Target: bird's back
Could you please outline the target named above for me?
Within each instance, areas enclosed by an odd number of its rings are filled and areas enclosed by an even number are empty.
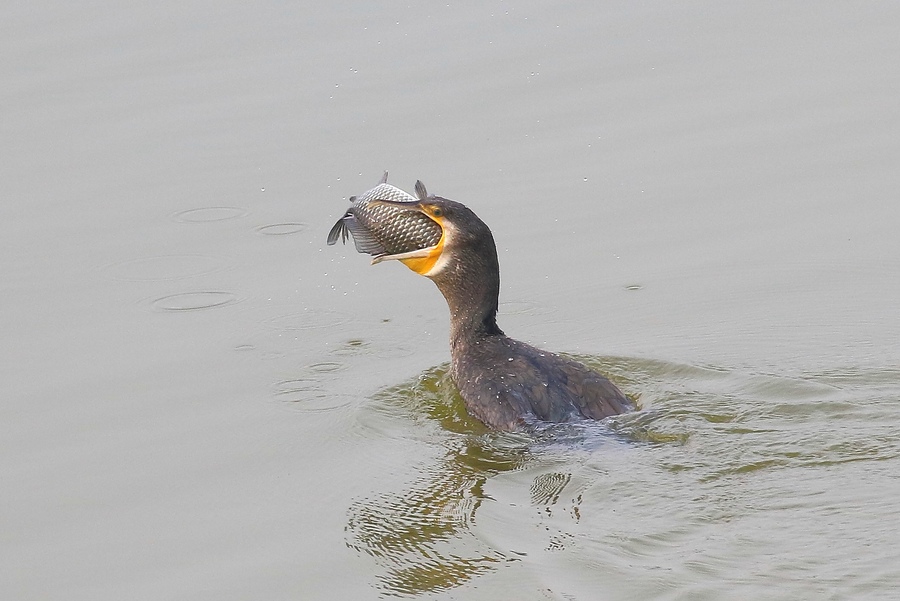
[[[499,334],[464,343],[454,349],[452,374],[469,411],[489,426],[503,430],[514,430],[535,419],[548,422],[566,422],[584,418],[599,419],[632,410],[634,405],[621,391],[604,376],[575,361],[534,347]]]

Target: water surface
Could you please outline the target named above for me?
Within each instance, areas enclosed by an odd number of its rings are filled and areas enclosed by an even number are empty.
[[[900,541],[895,533],[900,409],[900,242],[900,137],[897,10],[892,4],[774,3],[734,6],[713,2],[561,5],[504,2],[310,6],[299,3],[12,4],[0,9],[2,313],[2,369],[0,597],[41,599],[450,598],[585,599],[892,598],[900,583]],[[490,434],[466,416],[445,377],[447,310],[433,284],[396,264],[372,266],[350,246],[325,247],[325,236],[351,196],[374,186],[385,168],[404,190],[421,178],[430,191],[468,204],[492,227],[504,276],[499,323],[511,336],[575,355],[614,378],[642,409],[600,424],[549,429],[535,436]]]

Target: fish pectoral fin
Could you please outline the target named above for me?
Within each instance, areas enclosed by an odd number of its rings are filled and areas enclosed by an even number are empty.
[[[418,258],[428,258],[434,251],[436,247],[432,246],[427,248],[419,249],[413,251],[389,255],[389,254],[380,255],[373,258],[371,264],[376,264],[386,260],[400,260]]]
[[[359,222],[354,215],[348,214],[342,221],[346,228],[352,235],[357,252],[366,254],[377,255],[384,254],[385,250],[381,244],[366,227]]]
[[[326,240],[328,245],[334,245],[340,236],[345,244],[349,234],[345,222],[346,215],[338,220],[331,229]]]

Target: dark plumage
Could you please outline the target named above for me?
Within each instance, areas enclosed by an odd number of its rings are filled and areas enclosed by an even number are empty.
[[[434,269],[424,274],[435,282],[448,303],[451,321],[450,344],[452,362],[451,374],[470,413],[491,427],[501,430],[514,430],[536,419],[551,422],[564,422],[582,418],[599,419],[631,410],[634,406],[621,391],[605,377],[575,361],[534,347],[506,336],[496,323],[500,282],[496,249],[491,230],[471,210],[459,203],[431,195],[419,203],[440,210],[446,238],[442,255]]]
[[[577,362],[512,339],[497,326],[497,303],[500,293],[500,271],[494,237],[486,224],[465,205],[437,196],[429,196],[422,182],[416,182],[417,200],[386,183],[386,174],[381,184],[363,195],[332,229],[327,242],[332,245],[349,228],[359,251],[377,255],[372,263],[395,258],[414,271],[431,279],[444,296],[450,309],[450,373],[470,413],[492,428],[500,430],[514,430],[540,421],[565,422],[583,418],[598,419],[633,410],[632,402],[607,378]]]
[[[432,247],[402,254],[381,256],[375,260],[399,259],[416,272],[433,280],[447,301],[450,312],[451,377],[457,386],[469,412],[490,427],[500,430],[515,430],[539,420],[549,422],[565,422],[584,418],[599,419],[632,410],[634,404],[604,376],[573,360],[534,347],[506,336],[496,323],[500,282],[498,258],[492,233],[486,224],[464,205],[441,197],[429,196],[420,181],[416,183],[417,200],[410,202],[380,201],[400,208],[415,209],[441,226],[442,234],[440,241]]]

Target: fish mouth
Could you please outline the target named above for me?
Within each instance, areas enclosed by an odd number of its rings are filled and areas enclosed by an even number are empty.
[[[397,201],[377,199],[370,201],[370,204],[381,204],[413,211],[423,214],[440,227],[441,235],[437,243],[431,246],[400,253],[390,254],[381,254],[374,257],[370,263],[374,265],[388,260],[399,260],[413,271],[421,275],[426,275],[431,272],[443,254],[447,231],[442,217],[437,217],[429,213],[422,201]]]

